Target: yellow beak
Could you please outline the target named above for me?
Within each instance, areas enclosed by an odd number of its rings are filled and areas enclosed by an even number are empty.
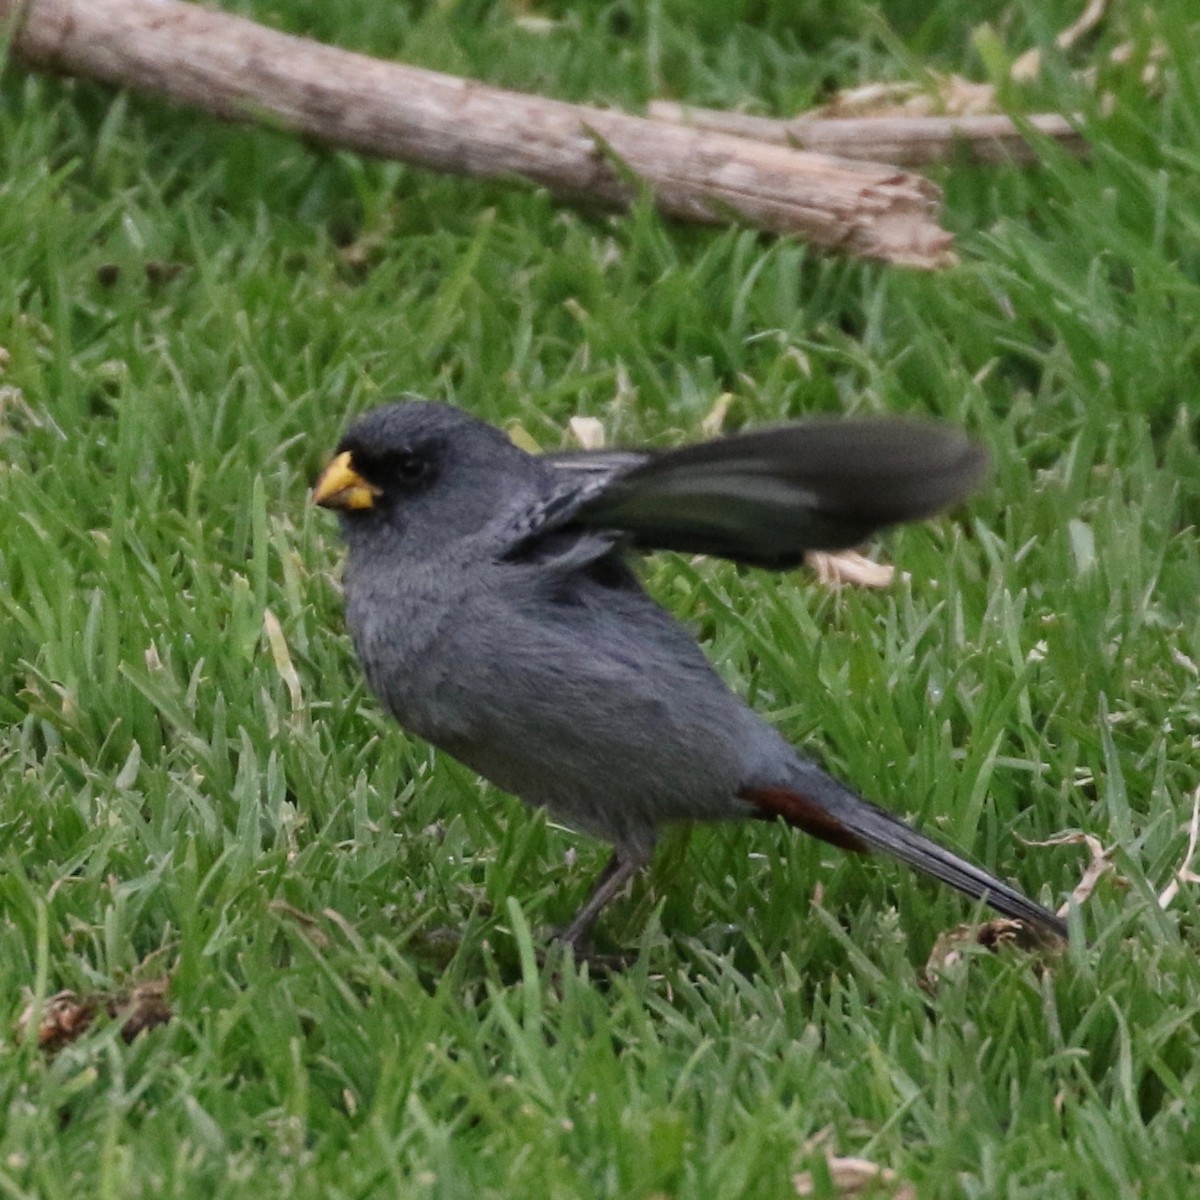
[[[312,502],[324,507],[348,510],[359,510],[373,507],[376,498],[381,491],[367,482],[351,465],[351,453],[347,451],[336,456],[317,481],[312,492]]]

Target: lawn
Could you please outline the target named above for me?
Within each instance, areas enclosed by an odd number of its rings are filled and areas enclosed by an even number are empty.
[[[1121,5],[1069,56],[1051,50],[1080,0],[865,5],[816,0],[562,2],[223,0],[267,23],[373,53],[553,95],[635,107],[654,95],[788,114],[837,88],[946,70],[982,80],[1033,44],[1047,48],[1042,77],[1011,95],[1020,108],[1080,112],[1094,151],[1085,163],[1051,152],[1043,168],[940,168],[962,265],[934,275],[841,260],[747,230],[675,226],[644,205],[621,217],[575,210],[527,188],[443,178],[220,123],[109,88],[3,70],[0,107],[0,1197],[785,1197],[831,1153],[874,1159],[930,1197],[1192,1197],[1200,1184],[1200,884],[1158,902],[1185,859],[1200,753],[1200,32],[1191,0]],[[828,590],[803,571],[781,576],[663,554],[643,568],[650,590],[692,625],[725,676],[790,737],[858,787],[1056,907],[1084,876],[1087,846],[1026,844],[1081,830],[1111,851],[1112,866],[1072,915],[1073,944],[1058,956],[974,949],[930,978],[924,968],[940,933],[983,914],[890,863],[857,860],[780,828],[705,828],[671,835],[648,878],[604,916],[601,943],[638,952],[623,974],[539,966],[545,935],[578,905],[607,848],[555,826],[397,730],[366,693],[341,618],[337,524],[305,495],[349,417],[402,390],[453,401],[548,448],[566,445],[572,415],[599,417],[611,443],[694,439],[719,395],[732,393],[728,429],[814,412],[931,414],[966,425],[995,457],[989,485],[952,517],[892,533],[875,549],[905,573],[889,590]],[[171,1020],[128,1041],[104,1018],[54,1053],[19,1035],[61,989],[95,998],[167,979]]]

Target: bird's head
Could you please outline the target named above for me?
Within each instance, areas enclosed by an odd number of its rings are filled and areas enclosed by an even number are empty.
[[[445,539],[476,532],[518,493],[536,470],[536,460],[517,447],[501,431],[456,408],[424,400],[407,398],[378,407],[357,421],[340,441],[333,459],[315,483],[311,497],[315,504],[340,511],[347,537],[352,541],[383,531],[416,533],[424,529]]]

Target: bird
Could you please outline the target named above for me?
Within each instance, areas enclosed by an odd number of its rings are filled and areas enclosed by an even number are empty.
[[[617,449],[531,454],[503,431],[456,406],[405,395],[354,420],[312,490],[313,503],[337,511],[346,547],[344,602],[346,622],[369,688],[397,722],[499,788],[612,846],[611,856],[558,941],[585,956],[597,917],[651,859],[661,829],[674,823],[757,819],[783,822],[848,852],[882,852],[1029,927],[1038,937],[1067,938],[1067,924],[1053,912],[861,795],[806,756],[726,685],[689,630],[648,594],[633,566],[637,553],[658,550],[710,555],[777,572],[801,565],[807,552],[854,547],[878,529],[938,513],[975,489],[987,472],[988,454],[959,428],[932,421],[889,417],[812,417],[668,449]]]

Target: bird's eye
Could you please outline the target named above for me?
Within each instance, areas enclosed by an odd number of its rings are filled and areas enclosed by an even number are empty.
[[[354,469],[381,495],[389,493],[408,494],[421,490],[428,485],[437,473],[439,465],[439,456],[430,447],[391,447],[380,450],[354,445],[347,448],[351,454]]]
[[[411,484],[420,481],[427,473],[429,464],[425,459],[409,454],[398,456],[393,468],[398,479],[407,484]]]

